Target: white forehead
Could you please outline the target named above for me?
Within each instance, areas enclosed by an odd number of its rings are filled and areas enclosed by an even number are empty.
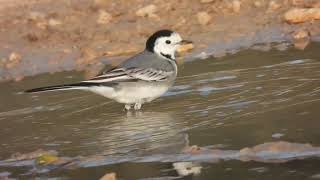
[[[182,39],[178,33],[174,32],[174,34],[173,32],[169,38],[175,40],[179,41],[179,43]]]

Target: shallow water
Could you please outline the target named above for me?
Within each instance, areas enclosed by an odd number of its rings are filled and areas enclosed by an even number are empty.
[[[158,159],[178,153],[188,145],[192,145],[229,150],[237,150],[273,141],[285,141],[299,143],[309,143],[315,146],[320,146],[320,110],[320,44],[313,44],[303,51],[291,49],[284,51],[273,50],[266,52],[254,50],[246,50],[217,59],[198,60],[186,63],[180,67],[179,75],[174,87],[162,97],[149,104],[145,104],[141,112],[125,113],[122,105],[90,93],[77,91],[63,92],[53,92],[41,94],[20,94],[23,90],[36,87],[77,81],[81,79],[81,74],[74,72],[57,73],[53,75],[46,74],[26,79],[20,82],[9,82],[0,84],[0,127],[0,159],[5,159],[15,152],[27,153],[40,148],[54,150],[64,157],[90,157],[98,155],[106,158],[81,162],[78,169],[55,169],[46,173],[32,175],[31,177],[61,177],[77,179],[97,179],[108,172],[116,172],[118,177],[125,179],[158,178],[166,179],[179,177],[172,164]],[[268,179],[272,178],[285,179],[296,179],[307,178],[320,173],[318,165],[320,161],[316,157],[303,160],[296,160],[284,163],[243,162],[238,160],[205,162],[196,158],[195,160],[201,163],[202,171],[193,179]],[[2,166],[0,170],[12,173],[12,177],[30,177],[30,175],[20,175],[27,171],[28,167],[11,167]],[[143,158],[137,161],[136,157]]]

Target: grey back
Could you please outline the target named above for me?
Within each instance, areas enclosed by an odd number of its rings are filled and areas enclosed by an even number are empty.
[[[151,68],[166,71],[172,71],[174,70],[174,66],[169,62],[169,60],[159,57],[158,55],[153,53],[146,50],[145,50],[140,53],[128,59],[119,65],[118,67],[129,68],[133,67],[142,68]]]

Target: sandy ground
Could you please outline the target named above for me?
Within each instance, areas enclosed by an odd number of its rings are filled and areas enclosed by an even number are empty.
[[[208,56],[221,57],[228,53],[232,53],[240,49],[255,46],[255,49],[268,50],[274,42],[282,42],[277,48],[281,50],[293,45],[299,49],[303,49],[312,41],[319,41],[320,29],[320,2],[316,0],[197,0],[189,1],[177,0],[173,1],[167,0],[119,0],[115,1],[109,0],[0,0],[0,80],[20,80],[27,76],[35,75],[41,73],[68,70],[85,70],[87,78],[94,74],[106,63],[113,65],[117,64],[126,57],[142,50],[147,37],[157,30],[165,28],[176,30],[186,39],[191,39],[194,43],[193,51],[187,53],[186,60],[210,57]],[[263,46],[256,46],[263,43]]]

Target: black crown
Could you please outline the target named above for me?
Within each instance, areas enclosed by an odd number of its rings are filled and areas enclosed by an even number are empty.
[[[160,30],[156,32],[148,38],[147,42],[146,43],[146,50],[151,51],[149,52],[154,52],[154,47],[156,40],[160,37],[167,37],[171,36],[172,33],[174,33],[174,31],[165,29],[166,30]]]

